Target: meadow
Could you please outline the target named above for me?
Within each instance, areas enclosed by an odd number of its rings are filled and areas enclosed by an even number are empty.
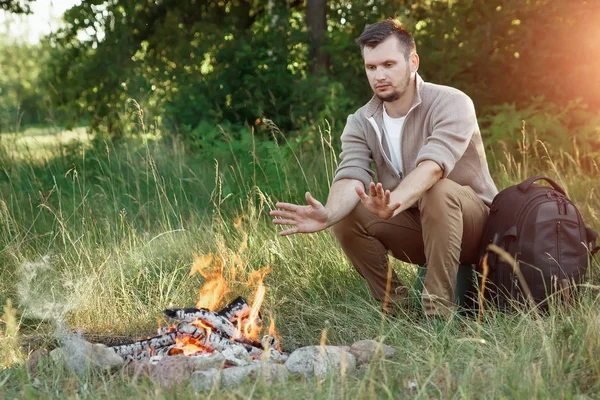
[[[596,398],[600,388],[600,300],[597,295],[600,258],[593,260],[579,301],[572,307],[552,307],[546,316],[531,310],[508,314],[487,310],[480,319],[462,319],[436,325],[412,313],[384,319],[365,284],[344,256],[330,232],[281,238],[268,213],[277,201],[301,201],[306,190],[324,202],[337,160],[334,141],[326,128],[310,140],[289,142],[274,126],[271,141],[257,141],[250,130],[235,139],[222,130],[224,145],[193,152],[176,139],[149,135],[115,143],[87,137],[83,130],[67,135],[57,128],[0,136],[0,308],[0,398],[197,398],[190,387],[163,388],[148,379],[135,380],[121,373],[111,375],[93,374],[81,377],[47,362],[35,376],[26,368],[23,345],[52,346],[61,330],[78,331],[99,341],[144,337],[154,332],[165,308],[192,306],[197,300],[204,278],[189,272],[195,257],[211,254],[239,262],[235,276],[229,276],[235,295],[252,296],[241,277],[269,265],[263,312],[274,317],[284,350],[320,343],[348,345],[359,339],[379,339],[397,349],[394,358],[377,361],[354,373],[321,381],[298,378],[270,386],[255,381],[231,390],[216,389],[199,397],[222,398]],[[562,183],[592,229],[600,230],[599,166],[594,155],[576,144],[572,149],[554,149],[532,138],[525,129],[518,145],[497,146],[487,159],[499,189],[536,174],[546,175]],[[415,266],[394,262],[394,267],[408,285],[415,279]]]

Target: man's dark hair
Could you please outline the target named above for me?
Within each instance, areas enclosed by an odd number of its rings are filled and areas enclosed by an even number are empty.
[[[375,47],[388,38],[393,35],[397,38],[401,46],[401,50],[404,54],[405,58],[408,60],[411,54],[416,53],[416,47],[414,39],[410,33],[406,30],[401,22],[397,19],[389,18],[366,27],[362,33],[356,40],[363,52],[365,47],[371,48]]]

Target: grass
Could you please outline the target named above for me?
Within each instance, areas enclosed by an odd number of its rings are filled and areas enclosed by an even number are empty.
[[[267,295],[262,312],[273,314],[286,351],[305,345],[318,344],[325,335],[327,343],[348,345],[359,339],[380,338],[397,349],[393,359],[374,362],[359,372],[343,377],[332,377],[323,382],[296,378],[270,387],[256,381],[232,390],[215,390],[205,396],[216,398],[555,398],[595,397],[600,387],[599,301],[592,289],[597,282],[598,260],[591,265],[590,281],[577,305],[566,310],[555,306],[547,316],[524,312],[508,315],[488,312],[481,323],[474,320],[434,325],[411,314],[392,320],[383,319],[359,275],[352,269],[330,233],[280,238],[267,213],[278,199],[300,201],[306,189],[324,201],[336,154],[325,139],[311,147],[298,147],[292,142],[266,145],[249,138],[236,141],[229,138],[226,152],[190,153],[176,141],[127,142],[118,146],[98,141],[73,144],[56,144],[51,158],[42,147],[7,148],[8,138],[2,135],[0,155],[0,305],[5,311],[0,327],[0,398],[188,398],[196,397],[189,387],[164,389],[147,380],[134,380],[122,374],[78,376],[47,363],[34,375],[24,365],[25,356],[18,351],[18,344],[34,336],[50,344],[57,323],[103,338],[145,336],[153,333],[164,307],[194,305],[204,279],[189,272],[195,255],[219,254],[236,267],[229,271],[234,294],[251,295],[242,278],[268,264],[272,271],[266,278]],[[588,224],[600,230],[600,194],[597,187],[598,165],[583,152],[550,151],[541,143],[527,143],[527,136],[518,149],[490,154],[489,161],[495,180],[501,188],[538,173],[557,179],[580,208]],[[416,273],[411,266],[395,262],[398,272],[409,283]],[[17,139],[23,144],[34,139],[26,135]]]

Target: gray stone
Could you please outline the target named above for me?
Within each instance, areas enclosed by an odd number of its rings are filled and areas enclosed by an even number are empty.
[[[27,366],[28,370],[32,376],[38,375],[40,365],[43,365],[44,359],[48,358],[49,352],[45,349],[37,349],[30,354],[27,360]]]
[[[31,384],[34,389],[40,389],[42,385],[42,384],[38,377],[34,378]]]
[[[195,363],[190,357],[183,355],[166,356],[154,366],[152,373],[152,378],[156,380],[160,385],[167,388],[172,386],[181,384],[187,381],[191,376],[194,371]]]
[[[356,357],[357,364],[359,365],[369,363],[375,359],[382,358],[388,358],[393,357],[395,353],[395,349],[389,346],[374,340],[361,340],[354,343],[350,348],[349,352]]]
[[[280,364],[257,362],[250,365],[244,366],[227,368],[221,371],[221,385],[226,388],[231,388],[237,386],[246,380],[260,380],[264,383],[269,385],[275,382],[281,382],[288,378],[289,373],[286,367]]]
[[[51,358],[56,362],[63,362],[77,374],[82,375],[91,369],[102,371],[112,371],[122,368],[124,364],[124,360],[112,350],[103,344],[92,344],[76,336],[71,336],[63,339],[64,347],[52,350],[50,353]]]
[[[253,373],[256,368],[256,365],[247,365],[243,366],[236,366],[224,369],[221,373],[221,385],[226,388],[231,388],[237,386],[249,377]]]
[[[194,369],[197,371],[202,370],[217,369],[221,369],[224,365],[226,361],[226,357],[219,352],[214,352],[190,357],[194,362]]]
[[[49,352],[50,357],[53,361],[59,363],[57,362],[65,361],[64,351],[63,348],[56,348]]]
[[[218,387],[221,379],[220,371],[216,369],[208,369],[210,370],[197,371],[193,372],[191,376],[190,381],[191,385],[195,392],[205,392],[210,391],[214,386]]]
[[[285,364],[286,367],[290,372],[303,375],[307,377],[315,376],[318,378],[323,379],[330,375],[343,375],[353,371],[356,367],[356,358],[349,352],[347,347],[327,346],[309,346],[298,349],[291,354]]]
[[[225,358],[228,363],[237,366],[243,366],[248,365],[252,363],[252,359],[246,350],[243,346],[233,346],[235,347],[230,347],[226,349],[221,352]]]
[[[97,369],[114,371],[123,367],[124,363],[123,358],[114,352],[114,351],[103,344],[92,344],[92,350],[90,356],[92,363],[93,367]]]
[[[283,364],[271,363],[258,363],[254,365],[258,367],[250,376],[257,378],[261,378],[265,384],[270,384],[287,380],[289,373],[288,369]]]
[[[222,370],[212,369],[201,371],[195,371],[191,377],[191,385],[196,392],[205,392],[209,391],[214,387],[233,388],[248,380],[261,380],[264,384],[269,385],[278,382],[285,381],[289,375],[287,368],[281,364],[255,362],[250,365],[229,367]]]
[[[138,378],[142,376],[152,376],[155,366],[147,359],[141,360],[133,360],[125,365],[124,372],[129,376],[133,378]]]

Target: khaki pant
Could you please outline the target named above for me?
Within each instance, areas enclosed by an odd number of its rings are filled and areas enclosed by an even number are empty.
[[[484,224],[487,218],[489,209],[470,187],[459,185],[448,179],[442,179],[424,194],[418,203],[418,208],[411,208],[387,220],[380,219],[366,209],[361,203],[344,219],[334,226],[333,230],[345,253],[359,273],[365,278],[374,297],[385,304],[391,300],[399,300],[407,296],[408,290],[399,280],[394,271],[388,268],[388,251],[396,258],[402,261],[417,264],[427,264],[427,270],[422,298],[422,302],[425,314],[450,316],[454,307],[454,288],[456,284],[456,274],[460,263],[476,263],[478,259],[478,250]]]

